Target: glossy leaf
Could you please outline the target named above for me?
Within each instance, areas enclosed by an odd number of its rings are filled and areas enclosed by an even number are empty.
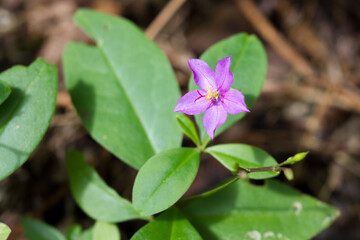
[[[202,238],[196,230],[177,208],[172,207],[166,211],[153,221],[149,223],[143,227],[138,231],[135,234],[130,240],[144,240],[142,239],[151,240],[178,240],[182,239],[185,240],[189,239],[194,240],[201,240]]]
[[[115,155],[133,167],[140,168],[151,156],[164,150],[180,146],[182,136],[174,115],[173,109],[180,96],[176,80],[170,64],[161,50],[150,40],[145,36],[141,30],[128,20],[89,10],[80,10],[75,15],[74,20],[84,31],[96,41],[97,46],[90,46],[78,43],[72,43],[67,46],[64,55],[64,68],[66,84],[71,96],[74,105],[85,127],[94,139]]]
[[[188,189],[195,178],[198,170],[200,153],[197,149],[191,148],[178,148],[167,150],[156,155],[147,161],[145,165],[140,170],[135,180],[133,191],[133,203],[135,208],[139,210],[142,214],[146,216],[154,214],[164,210],[173,205]]]
[[[230,69],[234,77],[234,81],[231,88],[239,90],[244,94],[246,104],[249,110],[252,107],[260,93],[264,82],[267,70],[267,61],[266,54],[262,45],[258,38],[253,35],[249,35],[242,33],[230,37],[215,44],[203,53],[200,57],[203,60],[214,70],[215,70],[218,60],[230,56],[232,56]],[[244,116],[246,112],[234,115],[228,114],[228,117],[225,123],[216,129],[215,136],[218,135]],[[196,115],[196,121],[199,127],[201,139],[204,140],[207,135],[202,122],[203,114],[199,115]],[[197,89],[192,75],[189,82],[189,91]]]
[[[120,222],[135,219],[143,219],[133,207],[131,203],[117,194],[116,191],[109,187],[101,178],[94,169],[86,164],[83,154],[75,151],[67,151],[67,166],[69,174],[71,192],[77,203],[84,212],[94,219],[102,221],[113,222]]]
[[[97,221],[94,226],[93,231],[93,240],[120,240],[121,238],[120,233],[118,227],[114,224],[109,223],[100,221]]]
[[[234,240],[253,239],[281,239],[287,239],[298,240],[309,239],[330,225],[338,215],[339,213],[336,209],[311,197],[304,195],[277,181],[272,180],[267,182],[266,186],[254,186],[247,182],[241,180],[234,183],[210,196],[194,200],[182,210],[184,214],[198,231],[204,239],[210,240],[214,239],[230,239]]]
[[[44,136],[55,110],[57,91],[57,70],[55,66],[47,63],[40,58],[28,67],[20,66],[16,66],[0,74],[0,79],[6,82],[12,90],[11,94],[4,103],[0,105],[0,180],[11,174],[25,162]]]
[[[236,165],[238,165],[242,168],[253,168],[273,166],[277,165],[276,161],[273,157],[263,150],[259,148],[244,144],[222,144],[220,145],[216,145],[206,149],[206,151],[218,160],[222,164],[231,171],[236,171]],[[272,172],[256,172],[248,174],[251,179],[261,179],[270,178],[278,175],[280,173]]]
[[[0,105],[7,99],[11,92],[11,89],[8,83],[4,81],[0,80]]]
[[[55,228],[43,222],[30,218],[22,218],[21,223],[22,221],[23,228],[28,239],[29,240],[65,240],[65,237]]]
[[[0,222],[0,240],[6,240],[10,234],[11,233],[11,229],[5,224]]]
[[[200,142],[196,128],[193,122],[187,117],[182,114],[178,114],[177,116],[176,114],[176,118],[178,122],[178,123],[185,135],[189,137],[195,144],[199,145],[200,143]]]

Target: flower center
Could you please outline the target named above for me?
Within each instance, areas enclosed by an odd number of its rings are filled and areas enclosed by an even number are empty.
[[[206,100],[207,98],[208,102],[211,102],[212,100],[217,101],[218,101],[218,100],[220,96],[220,95],[219,91],[215,90],[212,90],[209,88],[208,87],[207,94],[205,97]]]

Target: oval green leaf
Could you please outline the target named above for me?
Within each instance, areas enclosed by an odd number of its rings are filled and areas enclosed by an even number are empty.
[[[4,81],[0,80],[0,105],[7,99],[11,92],[11,88],[10,88],[9,84]]]
[[[267,57],[263,45],[255,35],[248,35],[245,33],[241,33],[230,37],[217,43],[212,46],[201,55],[200,59],[204,60],[213,70],[215,70],[218,60],[232,55],[232,61],[230,69],[234,77],[234,81],[231,88],[239,90],[244,94],[246,104],[249,110],[253,106],[261,91],[265,78],[267,70]],[[228,114],[228,117],[225,123],[216,129],[215,136],[217,136],[237,121],[244,117],[245,112],[234,115]],[[207,135],[202,122],[203,114],[194,116],[199,127],[201,140],[204,140]],[[198,88],[194,81],[193,75],[192,75],[189,82],[189,92]]]
[[[57,92],[57,70],[55,65],[49,64],[40,58],[28,67],[20,66],[16,66],[0,74],[0,78],[8,84],[12,90],[11,94],[4,103],[0,105],[0,180],[8,176],[23,164],[39,143],[43,137],[49,125],[55,109]]]
[[[219,145],[216,145],[206,149],[206,152],[210,154],[215,158],[223,165],[231,171],[233,172],[237,170],[237,165],[243,168],[254,168],[263,167],[274,166],[278,164],[274,158],[262,149],[252,146],[244,144],[223,144]],[[274,172],[256,172],[248,174],[251,179],[264,179],[273,177],[278,175],[280,173]]]
[[[97,47],[72,43],[67,46],[64,55],[64,68],[66,84],[71,96],[74,105],[85,127],[93,138],[112,153],[128,164],[138,169],[153,155],[167,149],[180,146],[182,137],[181,131],[177,124],[173,110],[180,96],[180,92],[172,69],[167,59],[161,50],[150,40],[145,36],[141,30],[128,20],[89,10],[81,10],[76,13],[74,20],[84,31],[96,41]]]
[[[200,152],[196,149],[192,148],[178,148],[174,149],[166,150],[149,159],[140,170],[135,180],[133,191],[133,201],[134,207],[140,211],[145,216],[151,215],[157,213],[166,209],[173,205],[188,189],[195,178],[199,165]]]
[[[153,221],[149,223],[143,227],[138,231],[135,234],[130,240],[144,240],[142,239],[151,240],[177,240],[182,239],[201,240],[202,238],[196,230],[177,208],[172,207],[166,211]]]
[[[55,228],[47,224],[37,220],[30,218],[22,218],[21,222],[26,236],[29,240],[66,240],[64,236]]]
[[[97,221],[94,226],[93,231],[93,240],[120,240],[121,238],[121,236],[118,228],[115,224],[99,221]]]
[[[130,202],[117,194],[115,190],[109,187],[101,178],[94,169],[86,164],[83,153],[73,151],[68,151],[66,155],[67,166],[69,175],[71,192],[77,203],[85,213],[94,219],[109,222],[120,222],[135,219],[144,219],[134,208]]]
[[[0,222],[0,240],[7,240],[7,239],[11,232],[11,229],[5,224]]]
[[[310,239],[318,233],[330,225],[339,214],[338,210],[313,198],[300,193],[277,181],[268,181],[265,186],[254,186],[247,182],[240,180],[236,182],[208,197],[194,200],[182,210],[183,214],[188,218],[204,239],[212,240],[221,239],[246,240],[257,239],[288,239],[297,240]]]

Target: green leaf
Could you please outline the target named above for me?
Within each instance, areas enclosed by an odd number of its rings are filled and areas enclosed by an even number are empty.
[[[11,229],[5,224],[0,222],[0,240],[6,240],[10,234],[11,233]]]
[[[130,240],[144,240],[142,239],[151,240],[178,240],[183,239],[200,240],[202,239],[198,232],[195,229],[179,210],[173,207],[166,211],[153,221],[149,223],[143,227],[138,231],[135,234]]]
[[[39,143],[43,137],[48,127],[55,110],[57,91],[57,70],[55,65],[49,64],[40,58],[28,67],[20,66],[16,66],[0,74],[0,78],[8,84],[12,88],[12,93],[4,103],[0,105],[0,180],[8,176],[23,164]]]
[[[181,131],[177,124],[173,110],[180,96],[176,79],[168,60],[160,49],[150,40],[145,36],[141,30],[128,20],[89,10],[79,10],[75,15],[74,20],[84,31],[96,41],[97,46],[90,46],[78,43],[72,43],[67,46],[64,55],[64,68],[66,85],[69,91],[74,105],[85,127],[93,138],[108,150],[128,164],[138,169],[153,155],[167,149],[180,146],[182,138]]]
[[[30,218],[22,218],[22,220],[21,220],[25,234],[29,240],[65,240],[65,237],[55,228],[47,224],[37,220]]]
[[[235,182],[239,180],[239,178],[237,177],[233,177],[228,179],[227,179],[222,182],[218,184],[210,190],[200,194],[192,196],[181,201],[180,202],[180,203],[176,205],[179,207],[181,207],[188,204],[188,203],[193,201],[196,199],[204,198],[216,193],[217,192],[225,188]]]
[[[0,105],[7,99],[11,92],[11,88],[10,88],[9,84],[4,81],[0,80]]]
[[[71,192],[77,203],[84,212],[94,219],[102,221],[113,222],[120,222],[135,219],[144,219],[133,207],[131,203],[117,194],[116,191],[109,187],[101,178],[92,167],[88,166],[85,161],[84,156],[82,153],[74,151],[68,151],[66,155],[67,166],[69,174]]]
[[[79,240],[81,239],[81,235],[82,229],[81,225],[77,224],[74,224],[70,226],[67,230],[66,234],[66,238],[69,240]]]
[[[179,114],[175,116],[177,120],[179,125],[183,131],[185,135],[189,137],[196,145],[200,145],[200,141],[197,133],[196,128],[192,121],[187,117],[182,114]]]
[[[100,221],[97,221],[94,226],[93,233],[93,240],[120,240],[121,238],[120,233],[118,227],[114,224],[109,223]]]
[[[237,170],[237,164],[242,168],[252,168],[263,167],[274,166],[278,164],[274,158],[266,152],[259,148],[244,144],[223,144],[219,145],[216,145],[206,149],[206,152],[210,154],[215,158],[228,169],[233,172]],[[270,178],[278,175],[280,173],[274,172],[256,172],[248,174],[250,178],[255,179],[261,179]]]
[[[139,210],[142,214],[146,216],[157,213],[166,209],[173,205],[187,190],[195,178],[198,170],[200,153],[197,149],[191,148],[178,148],[174,149],[166,150],[148,160],[140,170],[135,180],[133,191],[133,203],[135,208]]]
[[[339,214],[338,210],[313,198],[300,193],[277,181],[272,180],[267,182],[266,186],[254,186],[247,182],[240,180],[236,182],[208,197],[195,200],[182,210],[184,214],[199,232],[203,238],[208,240],[217,239],[230,239],[234,240],[241,239],[260,239],[274,236],[270,239],[288,239],[297,240],[310,239],[318,233],[330,225]]]
[[[94,227],[89,228],[83,231],[81,225],[77,224],[73,224],[68,228],[66,236],[67,238],[67,240],[93,240],[93,231]]]
[[[263,46],[257,37],[253,35],[248,35],[245,33],[241,33],[230,37],[217,43],[212,46],[201,55],[200,59],[204,60],[214,71],[218,60],[232,55],[232,61],[230,69],[234,77],[235,78],[231,88],[239,90],[244,94],[246,105],[250,110],[260,93],[264,82],[267,70],[267,58]],[[244,116],[246,112],[234,115],[228,114],[227,121],[216,129],[215,136],[218,135]],[[196,121],[199,127],[201,139],[204,140],[207,135],[202,122],[203,114],[199,115],[196,115]],[[189,91],[198,89],[192,75],[189,82]]]
[[[91,228],[84,230],[81,234],[79,240],[93,240],[93,232],[94,228],[92,226]]]

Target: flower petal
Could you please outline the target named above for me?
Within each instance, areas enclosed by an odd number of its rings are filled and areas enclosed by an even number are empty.
[[[217,89],[221,91],[227,91],[231,86],[233,82],[233,76],[231,72],[230,71],[231,60],[231,56],[229,56],[218,61],[216,68],[215,75],[216,82],[217,86]]]
[[[231,114],[236,114],[242,112],[250,112],[246,106],[244,99],[244,95],[239,91],[235,90],[229,90],[223,94],[222,103],[223,106],[226,111]]]
[[[213,105],[209,107],[209,108],[204,115],[203,119],[203,123],[206,130],[208,134],[211,138],[212,140],[214,137],[215,131],[217,127],[225,123],[225,122],[227,118],[227,113],[223,107],[222,104],[213,104]]]
[[[208,102],[205,98],[206,92],[205,92],[201,90],[195,90],[189,92],[179,99],[179,100],[174,110],[174,112],[182,112],[186,114],[191,115],[199,114],[203,112],[210,106],[211,102]]]
[[[194,79],[197,86],[206,91],[209,89],[207,88],[211,88],[216,91],[215,75],[214,71],[209,67],[207,63],[199,59],[188,59],[188,64],[194,75]]]

